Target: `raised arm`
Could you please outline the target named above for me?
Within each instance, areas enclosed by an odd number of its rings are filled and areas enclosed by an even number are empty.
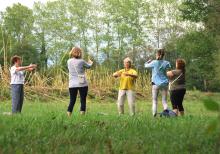
[[[147,68],[153,68],[154,67],[153,63],[154,65],[154,61],[150,60],[146,62],[145,61],[144,67]]]
[[[94,62],[89,59],[88,62],[84,61],[84,67],[88,69],[92,67],[93,63]]]

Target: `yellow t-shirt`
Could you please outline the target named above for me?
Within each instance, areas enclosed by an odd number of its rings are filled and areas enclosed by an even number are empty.
[[[123,74],[126,73],[134,75],[137,75],[137,72],[133,69],[131,69],[127,70],[123,69],[117,72],[117,73],[121,74],[120,81],[120,85],[119,89],[122,90],[133,90],[134,88],[135,79],[134,77],[126,76]]]

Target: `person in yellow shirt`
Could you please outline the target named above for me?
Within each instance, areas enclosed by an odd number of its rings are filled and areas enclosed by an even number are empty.
[[[125,96],[127,96],[130,111],[130,115],[132,115],[132,117],[135,113],[135,94],[134,89],[135,81],[138,76],[136,71],[135,70],[131,68],[132,62],[130,58],[125,58],[124,61],[124,69],[118,71],[113,74],[113,77],[118,78],[120,78],[120,84],[118,96],[118,100],[117,102],[119,114],[124,114],[124,106]]]

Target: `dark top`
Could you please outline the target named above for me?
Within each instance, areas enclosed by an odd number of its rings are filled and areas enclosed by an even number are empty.
[[[171,78],[170,79],[170,90],[175,90],[184,89],[186,88],[185,83],[185,73],[182,72],[182,70],[176,69],[177,70],[172,70],[172,72],[174,76]]]

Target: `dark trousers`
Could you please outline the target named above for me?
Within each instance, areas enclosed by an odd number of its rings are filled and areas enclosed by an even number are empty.
[[[73,110],[73,108],[75,104],[77,96],[78,90],[80,94],[80,100],[81,104],[80,111],[86,111],[86,99],[88,92],[88,87],[78,87],[76,88],[69,88],[70,98],[70,102],[68,108],[68,112],[72,112]]]
[[[183,102],[184,96],[186,92],[186,89],[181,89],[179,90],[174,90],[170,91],[170,98],[172,105],[173,109],[178,109],[180,111],[184,111]]]
[[[12,104],[12,113],[20,113],[22,110],[23,103],[24,97],[24,85],[22,84],[12,84],[11,87]]]

